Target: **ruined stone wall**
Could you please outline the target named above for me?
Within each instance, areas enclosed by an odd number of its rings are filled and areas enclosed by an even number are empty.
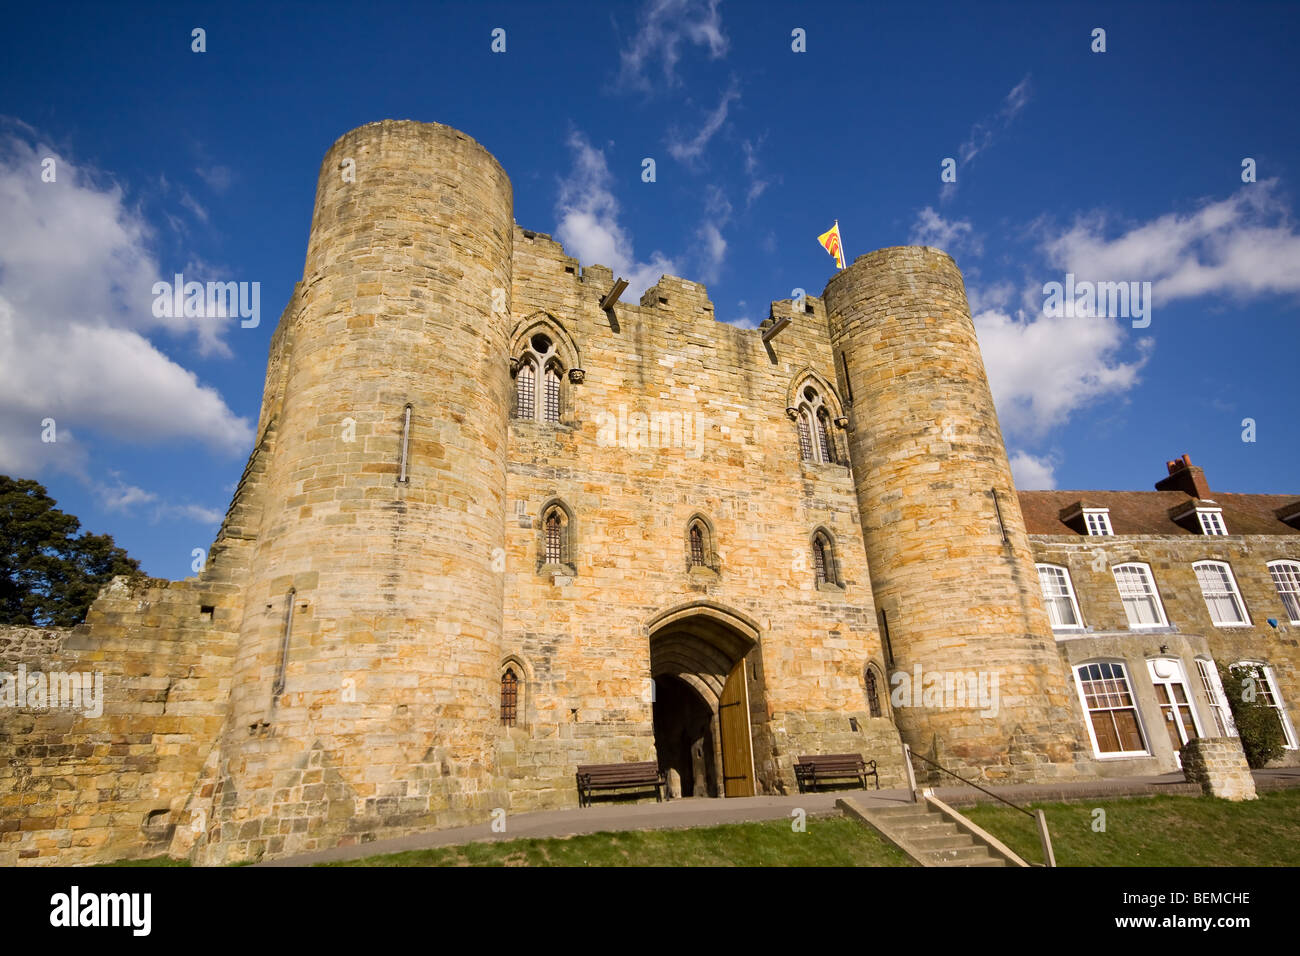
[[[1241,660],[1261,661],[1270,665],[1293,727],[1300,728],[1300,626],[1290,623],[1266,564],[1275,560],[1300,560],[1300,542],[1288,535],[1231,535],[1227,536],[1137,535],[1110,536],[1036,535],[1032,539],[1035,561],[1067,568],[1073,585],[1085,630],[1081,633],[1061,631],[1056,634],[1064,657],[1071,665],[1095,658],[1123,659],[1144,703],[1152,699],[1145,661],[1157,655],[1162,644],[1182,660],[1205,735],[1215,733],[1212,717],[1200,686],[1194,659],[1198,656],[1229,664]],[[1154,629],[1130,629],[1111,568],[1126,561],[1149,564],[1169,627]],[[1251,623],[1247,626],[1216,626],[1211,618],[1192,565],[1205,559],[1229,564]],[[1284,765],[1300,765],[1300,750],[1289,750],[1277,763]],[[1158,748],[1166,744],[1163,733],[1150,734]],[[1139,767],[1148,761],[1136,761],[1128,772],[1146,772]],[[1270,617],[1278,622],[1277,629],[1266,623]]]
[[[615,278],[606,266],[581,266],[546,236],[522,230],[515,235],[514,302],[517,347],[533,329],[548,329],[585,373],[581,385],[564,381],[566,396],[561,423],[511,420],[507,534],[505,639],[502,650],[527,668],[527,726],[513,728],[503,742],[503,766],[511,776],[512,807],[576,804],[573,772],[578,763],[654,758],[649,622],[661,613],[696,601],[755,622],[759,646],[749,655],[751,712],[759,787],[768,793],[794,788],[792,761],[800,753],[857,751],[880,760],[884,779],[903,779],[897,734],[888,718],[868,718],[863,685],[867,661],[883,664],[851,478],[846,466],[801,462],[796,427],[786,413],[792,388],[810,374],[821,389],[833,392],[835,378],[821,301],[813,298],[767,349],[759,333],[717,321],[702,286],[667,276],[636,303],[621,302],[606,314],[598,305]],[[558,498],[573,513],[571,574],[540,570],[544,507]],[[833,536],[843,589],[816,589],[810,538],[820,526]],[[718,571],[688,568],[687,524],[698,512],[714,529]],[[636,440],[636,416],[673,416],[687,425],[687,440],[650,432]],[[773,305],[774,314],[793,315],[789,301]]]
[[[949,255],[927,247],[898,247],[866,254],[831,279],[825,291],[831,342],[848,374],[844,392],[852,395],[849,444],[875,598],[886,616],[894,663],[899,669],[997,673],[1000,682],[998,715],[984,718],[974,708],[924,705],[897,709],[900,730],[913,748],[992,779],[1034,779],[1074,771],[1081,752],[1059,660],[1056,653],[960,273]]]
[[[19,863],[64,865],[160,855],[168,850],[176,830],[192,823],[184,810],[202,764],[213,749],[225,714],[240,606],[236,588],[198,578],[179,582],[149,581],[133,587],[120,577],[101,593],[81,626],[64,632],[6,628],[0,631],[0,670],[15,676],[21,664],[28,675],[79,674],[103,680],[100,707],[24,707],[0,709],[0,867]]]

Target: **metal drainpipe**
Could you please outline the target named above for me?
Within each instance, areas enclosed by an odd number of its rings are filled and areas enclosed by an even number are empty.
[[[287,605],[278,672],[272,691],[272,699],[276,699],[283,692],[285,685],[285,677],[292,626],[296,592],[295,588],[290,588],[287,595]]]

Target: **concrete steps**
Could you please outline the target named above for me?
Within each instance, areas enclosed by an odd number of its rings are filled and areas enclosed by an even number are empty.
[[[946,867],[1002,867],[1015,865],[960,828],[943,814],[924,803],[901,804],[896,806],[865,808],[849,799],[840,801],[841,809],[868,825],[923,866]]]

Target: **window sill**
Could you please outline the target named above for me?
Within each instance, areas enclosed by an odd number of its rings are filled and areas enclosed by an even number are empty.
[[[571,578],[576,576],[576,568],[572,565],[551,563],[542,565],[538,570],[538,574],[542,576],[549,576],[553,579],[559,577],[569,577]]]
[[[1149,758],[1153,756],[1149,751],[1135,752],[1122,752],[1096,753],[1097,760],[1139,759],[1142,758]]]
[[[717,570],[701,565],[692,565],[688,571],[689,577],[707,580],[716,580],[720,578],[720,574]]]
[[[839,594],[844,594],[845,588],[841,585],[829,582],[820,582],[816,584],[816,588],[819,592]]]

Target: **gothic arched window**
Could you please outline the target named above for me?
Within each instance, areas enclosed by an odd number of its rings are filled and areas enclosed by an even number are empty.
[[[546,507],[543,512],[541,525],[542,533],[539,550],[540,564],[544,566],[555,565],[572,566],[571,545],[572,524],[568,509],[561,503],[557,502]]]
[[[530,359],[524,359],[521,363],[516,376],[516,418],[531,419],[535,417],[536,376],[534,366]]]
[[[883,714],[880,701],[877,678],[875,668],[868,665],[865,675],[866,694],[870,717],[881,717]]]
[[[798,405],[789,411],[795,418],[797,426],[801,460],[826,464],[836,464],[839,460],[833,428],[834,416],[821,395],[813,385],[809,384],[798,391]]]
[[[820,588],[826,585],[837,587],[842,586],[839,575],[833,540],[827,531],[819,529],[813,535],[812,546],[815,580],[815,585]]]
[[[548,335],[539,332],[529,338],[521,355],[516,356],[515,388],[516,392],[515,418],[557,423],[561,420],[563,368],[557,354],[555,344]]]
[[[513,667],[507,667],[501,677],[501,702],[500,706],[501,718],[501,723],[506,726],[516,726],[518,714],[518,688],[519,680]]]
[[[558,564],[562,562],[563,546],[563,529],[558,509],[550,512],[545,523],[545,559],[547,564]]]
[[[833,435],[830,416],[824,407],[818,410],[817,416],[819,449],[823,463],[837,463],[835,452],[835,440]]]
[[[702,568],[719,571],[719,561],[716,554],[713,528],[708,520],[701,515],[696,515],[689,521],[687,531],[687,569]]]

